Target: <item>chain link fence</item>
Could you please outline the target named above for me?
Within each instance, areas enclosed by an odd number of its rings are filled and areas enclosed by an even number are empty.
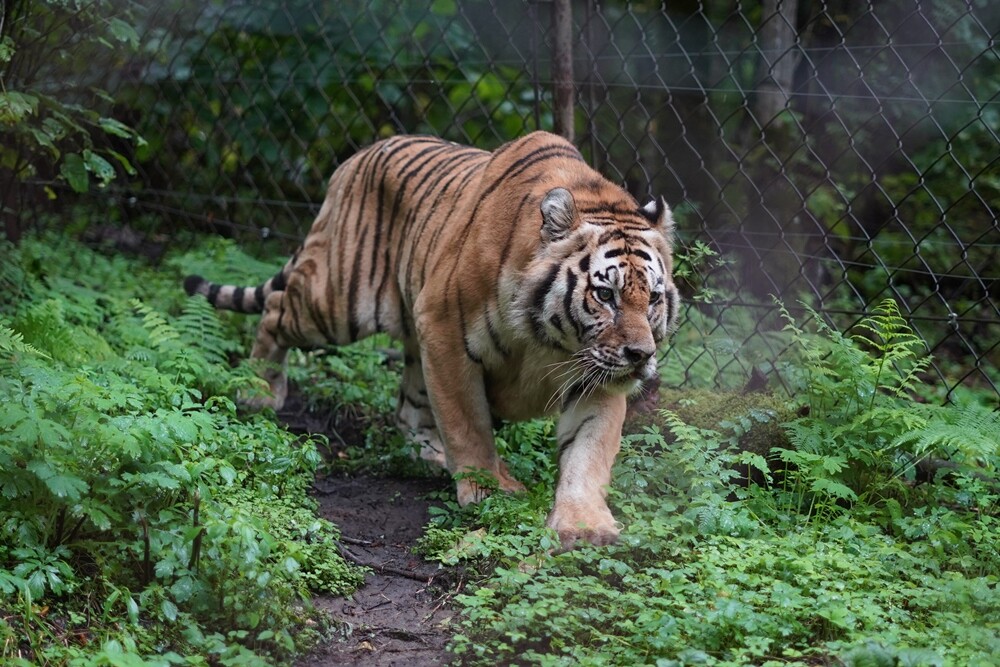
[[[884,298],[894,297],[935,358],[934,371],[950,390],[969,385],[1000,388],[1000,52],[997,47],[1000,4],[986,0],[886,0],[880,3],[722,0],[677,3],[516,0],[435,0],[426,4],[388,0],[220,0],[198,3],[174,0],[140,8],[135,15],[141,53],[122,64],[109,78],[117,118],[137,128],[149,144],[134,157],[139,173],[130,185],[107,188],[130,220],[153,220],[161,234],[180,224],[291,247],[305,233],[321,201],[329,174],[358,148],[393,133],[428,133],[489,149],[534,129],[552,129],[566,110],[554,91],[570,90],[572,133],[590,163],[641,199],[662,193],[675,209],[687,255],[701,260],[686,281],[688,316],[664,361],[679,382],[742,385],[756,368],[770,373],[783,346],[774,295],[794,309],[804,303],[842,330]],[[559,66],[559,28],[571,39],[571,78]]]

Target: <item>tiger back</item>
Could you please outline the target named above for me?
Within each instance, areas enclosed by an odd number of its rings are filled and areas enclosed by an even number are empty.
[[[538,131],[490,153],[429,137],[402,136],[384,140],[354,155],[332,174],[324,203],[303,244],[275,278],[252,288],[213,284],[193,275],[184,282],[189,293],[203,293],[215,306],[263,314],[251,357],[264,360],[271,396],[250,403],[280,407],[287,393],[284,365],[288,348],[345,344],[382,331],[403,342],[404,362],[397,412],[398,423],[420,446],[421,456],[457,474],[480,470],[493,477],[504,492],[524,489],[497,454],[491,428],[496,419],[518,420],[558,412],[559,480],[549,522],[567,548],[580,539],[599,545],[615,540],[619,529],[604,500],[611,468],[618,450],[627,394],[656,372],[655,350],[676,321],[679,299],[671,278],[672,217],[660,198],[640,207],[629,194],[588,167],[574,146],[554,135]],[[477,501],[485,492],[469,476],[460,476],[456,487],[460,504]]]

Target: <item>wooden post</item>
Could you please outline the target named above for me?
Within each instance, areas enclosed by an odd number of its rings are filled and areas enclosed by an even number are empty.
[[[553,25],[554,33],[552,66],[554,94],[554,131],[570,141],[574,141],[574,114],[575,92],[572,62],[572,19],[571,0],[553,0]]]

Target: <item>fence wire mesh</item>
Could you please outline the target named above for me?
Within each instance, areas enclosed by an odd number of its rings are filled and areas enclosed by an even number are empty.
[[[680,381],[740,384],[756,369],[772,371],[782,346],[774,294],[790,307],[802,302],[842,329],[887,297],[894,297],[935,358],[934,372],[951,390],[966,383],[1000,388],[1000,222],[1000,55],[997,48],[1000,5],[986,0],[888,0],[879,3],[721,0],[675,3],[579,1],[571,3],[575,140],[594,166],[641,198],[662,193],[675,209],[688,254],[704,259],[688,279],[687,319],[664,360]],[[149,143],[135,158],[140,174],[128,185],[109,189],[133,218],[144,213],[166,231],[180,224],[292,244],[305,232],[321,201],[329,173],[361,146],[395,133],[428,133],[489,149],[531,130],[553,128],[553,1],[439,0],[426,4],[388,0],[221,0],[197,3],[175,0],[133,9],[143,50],[107,75],[117,118],[136,127]]]

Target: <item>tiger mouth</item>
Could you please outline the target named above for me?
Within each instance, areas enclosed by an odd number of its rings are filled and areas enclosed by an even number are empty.
[[[613,385],[638,381],[639,382],[644,382],[652,378],[655,372],[655,368],[649,364],[645,364],[640,366],[631,366],[608,368],[601,369],[608,376],[604,383],[606,385]]]

